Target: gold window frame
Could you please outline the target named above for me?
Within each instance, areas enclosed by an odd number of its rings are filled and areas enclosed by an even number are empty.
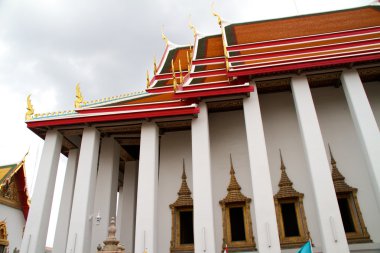
[[[293,183],[289,178],[286,172],[286,168],[283,161],[282,155],[280,150],[281,170],[281,176],[279,184],[279,190],[274,196],[274,201],[276,213],[280,242],[281,248],[296,248],[301,246],[305,243],[310,239],[310,233],[308,229],[306,216],[304,209],[303,200],[304,194],[297,191],[293,188]],[[299,236],[286,236],[281,204],[285,203],[294,203],[298,228],[299,232]]]
[[[230,173],[230,181],[229,185],[227,189],[228,193],[224,199],[219,202],[222,209],[223,227],[223,241],[222,247],[223,249],[227,243],[229,253],[230,252],[234,252],[253,251],[256,247],[253,234],[252,228],[252,224],[250,211],[250,207],[251,199],[242,194],[240,185],[239,185],[235,176],[235,171],[232,163],[232,159],[230,156],[230,166],[231,164]],[[245,235],[246,239],[243,241],[232,241],[231,227],[230,220],[230,209],[235,207],[239,207],[243,208],[243,214]]]
[[[0,221],[0,245],[3,246],[8,246],[9,244],[7,230],[6,222],[4,221]]]
[[[178,253],[176,252],[184,253],[190,253],[194,252],[194,244],[181,244],[180,240],[181,238],[181,233],[180,212],[187,211],[193,211],[193,200],[191,196],[191,192],[187,184],[187,178],[185,170],[185,164],[183,160],[182,184],[179,191],[177,200],[169,206],[171,210],[172,218],[171,236],[170,247],[170,253]]]
[[[348,200],[349,207],[354,226],[355,232],[346,232],[346,237],[349,244],[358,243],[365,243],[372,242],[363,218],[358,201],[357,197],[357,193],[358,189],[350,186],[345,181],[345,177],[341,173],[337,167],[336,162],[332,154],[330,146],[329,145],[329,150],[331,159],[332,171],[332,177],[337,198],[344,198]]]

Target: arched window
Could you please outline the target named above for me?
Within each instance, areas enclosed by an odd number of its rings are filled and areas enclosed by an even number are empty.
[[[6,253],[9,243],[7,237],[7,229],[5,221],[0,221],[0,253]]]
[[[244,196],[241,192],[241,188],[237,181],[234,168],[232,163],[232,159],[230,156],[230,182],[227,190],[228,192],[226,197],[219,202],[222,208],[223,224],[223,249],[227,243],[229,253],[230,252],[236,252],[251,251],[255,249],[255,244],[252,229],[252,225],[250,211],[250,207],[251,199]]]
[[[350,186],[345,182],[345,177],[341,174],[336,165],[336,162],[332,154],[331,150],[329,145],[330,156],[331,158],[332,171],[332,175],[334,186],[336,193],[339,207],[348,243],[359,243],[372,242],[369,235],[362,216],[357,198],[357,193],[358,189]]]
[[[194,252],[194,246],[193,223],[193,200],[191,196],[191,192],[187,184],[187,178],[185,170],[185,165],[183,160],[182,184],[179,191],[177,200],[173,204],[169,205],[172,213],[172,230],[170,248],[170,252]]]
[[[298,192],[293,188],[293,184],[286,173],[286,168],[283,162],[282,156],[280,150],[281,166],[281,176],[279,184],[279,191],[274,195],[274,199],[277,219],[281,248],[292,248],[301,246],[309,240],[309,233],[303,205],[303,194]]]

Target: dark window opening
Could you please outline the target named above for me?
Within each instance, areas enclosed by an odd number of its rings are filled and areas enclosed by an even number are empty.
[[[236,207],[234,208],[230,208],[229,211],[230,217],[231,233],[232,241],[245,241],[246,239],[244,221],[243,207]]]
[[[282,203],[281,206],[281,210],[284,227],[285,233],[285,237],[297,236],[301,236],[300,235],[295,207],[295,203]]]
[[[344,227],[346,233],[349,232],[355,232],[355,229],[353,219],[351,214],[349,205],[348,198],[338,198],[338,202],[341,215]]]
[[[180,211],[180,244],[192,244],[194,243],[193,230],[193,211]]]

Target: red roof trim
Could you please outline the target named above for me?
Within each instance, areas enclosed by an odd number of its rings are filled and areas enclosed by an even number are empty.
[[[306,68],[310,68],[324,66],[342,64],[348,63],[365,61],[372,60],[380,60],[380,53],[376,53],[378,54],[374,54],[362,56],[356,56],[348,57],[337,59],[324,60],[309,62],[305,62],[294,64],[289,65],[273,66],[265,66],[260,68],[250,69],[239,70],[228,73],[228,76],[242,76],[256,74],[261,74],[275,72],[292,70]]]
[[[192,65],[201,65],[213,63],[224,63],[225,59],[224,55],[223,57],[211,58],[202,59],[194,60],[192,61]]]
[[[171,108],[167,108],[159,110],[138,112],[121,112],[118,114],[96,115],[89,115],[85,117],[77,118],[56,119],[56,120],[43,121],[27,122],[27,127],[30,128],[42,127],[63,125],[67,125],[85,123],[101,122],[110,121],[116,121],[136,119],[140,119],[160,117],[199,114],[199,107],[193,107],[187,106],[189,107]]]
[[[186,98],[205,97],[216,96],[233,94],[246,93],[253,92],[254,88],[253,86],[249,85],[248,86],[244,86],[234,87],[236,86],[222,87],[221,89],[203,90],[197,90],[186,92],[182,92],[178,91],[174,96],[176,98]]]
[[[207,77],[212,76],[225,75],[226,73],[226,69],[220,69],[216,70],[202,71],[198,72],[190,73],[190,77],[192,78],[201,77]]]
[[[380,39],[373,39],[369,40],[356,42],[348,42],[341,44],[336,45],[332,45],[316,46],[318,47],[300,49],[286,50],[280,52],[266,53],[262,53],[247,55],[245,55],[234,57],[229,58],[229,62],[235,62],[251,60],[266,58],[282,56],[289,55],[293,55],[307,53],[319,52],[323,53],[323,51],[333,50],[354,47],[369,45],[374,45],[372,44],[380,43]]]
[[[319,40],[334,38],[339,38],[345,36],[362,35],[366,33],[375,32],[380,32],[380,26],[375,26],[377,27],[372,27],[368,28],[352,30],[340,32],[323,34],[307,36],[303,37],[289,38],[272,41],[268,41],[252,43],[241,45],[227,46],[227,51],[237,51],[247,49],[265,47],[297,43],[312,41]]]

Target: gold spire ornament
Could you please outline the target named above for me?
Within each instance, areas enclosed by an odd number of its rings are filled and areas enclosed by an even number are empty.
[[[181,63],[180,59],[179,61],[179,65],[180,79],[180,84],[183,84],[184,80],[182,72]]]
[[[195,27],[192,22],[191,18],[191,14],[189,17],[189,25],[188,25],[189,27],[192,31],[195,38],[197,36],[197,32]]]
[[[164,41],[165,41],[166,45],[170,44],[169,43],[169,40],[168,39],[164,33],[163,29],[163,25],[162,27],[162,31],[161,36]]]
[[[176,80],[176,76],[175,71],[173,58],[171,62],[172,68],[172,73],[173,83],[173,87],[174,91],[177,91],[177,87],[178,85]]]
[[[25,120],[32,120],[34,113],[34,109],[30,99],[31,95],[28,95],[27,98],[27,111],[25,116]]]
[[[76,98],[74,103],[74,107],[76,108],[80,108],[81,106],[82,101],[83,103],[83,97],[80,89],[80,85],[78,82],[76,85]]]
[[[154,75],[158,74],[157,73],[157,70],[156,57],[154,57],[154,64],[153,62],[154,68]]]
[[[187,61],[188,73],[190,73],[191,67],[190,60],[189,51],[187,51]]]
[[[222,26],[222,20],[219,14],[217,13],[216,12],[214,6],[215,8],[215,2],[213,2],[211,7],[212,9],[212,13],[216,18],[217,16],[218,23],[221,28]]]
[[[146,76],[146,87],[148,90],[150,83],[149,72],[147,69]]]

